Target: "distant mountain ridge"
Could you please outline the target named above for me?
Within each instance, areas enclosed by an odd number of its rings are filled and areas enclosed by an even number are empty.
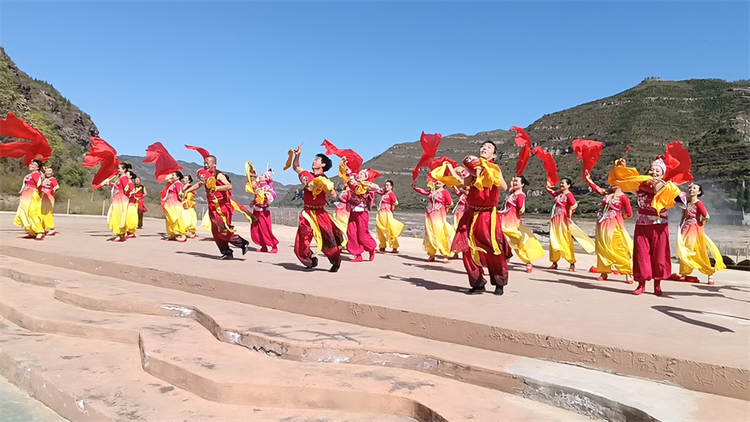
[[[615,159],[624,153],[626,145],[633,146],[628,155],[629,162],[644,173],[656,155],[664,154],[665,144],[679,139],[692,155],[694,180],[703,183],[708,197],[726,207],[729,193],[737,189],[745,180],[750,181],[750,133],[747,128],[750,116],[750,81],[726,82],[722,80],[663,81],[656,79],[647,79],[635,87],[619,94],[541,117],[526,129],[535,147],[540,146],[555,156],[560,177],[570,176],[576,185],[573,191],[581,201],[580,212],[595,212],[601,200],[595,195],[584,195],[589,191],[582,179],[581,165],[573,153],[571,143],[576,138],[598,140],[604,144],[601,158],[592,173],[597,182],[606,186],[606,176]],[[402,208],[420,208],[424,206],[423,197],[411,190],[411,171],[421,155],[421,148],[418,141],[395,145],[363,164],[363,168],[374,168],[384,175],[375,182],[382,184],[387,179],[393,179]],[[513,175],[520,148],[514,144],[515,131],[495,130],[472,135],[456,134],[443,137],[438,153],[460,161],[467,155],[477,155],[479,146],[486,140],[491,140],[498,145],[498,162],[507,181]],[[548,213],[551,207],[551,199],[544,190],[545,176],[540,160],[532,156],[524,173],[529,182],[527,212]],[[286,202],[296,203],[300,201],[298,185],[287,194]],[[424,187],[426,170],[422,169],[417,185]]]

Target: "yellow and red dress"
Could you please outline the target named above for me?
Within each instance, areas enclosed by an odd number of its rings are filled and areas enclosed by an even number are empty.
[[[182,217],[183,207],[180,198],[180,194],[182,190],[182,184],[179,182],[173,182],[167,187],[162,200],[163,206],[166,216],[166,229],[168,237],[172,239],[186,234],[185,227]]]
[[[211,173],[201,169],[198,173],[205,172],[209,177],[205,185],[205,189],[208,208],[207,214],[210,224],[210,229],[214,240],[223,257],[228,258],[234,257],[230,245],[243,250],[243,255],[247,249],[249,242],[237,234],[234,226],[232,220],[235,209],[247,216],[247,210],[235,202],[232,198],[231,190],[221,191],[215,190],[223,185],[223,182],[217,178],[221,173],[217,171]]]
[[[118,180],[111,184],[112,188],[112,203],[109,208],[107,216],[108,226],[116,236],[123,237],[127,234],[126,226],[127,214],[129,199],[130,180],[127,176],[123,175]]]
[[[197,221],[196,204],[194,200],[195,192],[190,192],[185,194],[182,203],[183,210],[182,213],[182,218],[184,226],[186,233],[190,233],[194,236],[196,233]]]
[[[612,273],[612,266],[621,274],[632,274],[631,259],[633,252],[633,241],[624,226],[624,219],[632,217],[633,213],[629,198],[624,194],[617,196],[608,193],[587,177],[586,180],[593,191],[603,197],[601,206],[597,213],[597,217],[595,241],[595,249],[597,257],[597,273],[606,274]]]
[[[47,231],[53,232],[55,229],[54,218],[53,214],[55,202],[55,196],[56,192],[59,188],[56,178],[52,177],[50,178],[44,178],[41,185],[41,217],[43,228]]]
[[[42,174],[36,171],[27,175],[24,180],[20,195],[19,205],[14,220],[14,225],[19,226],[24,228],[29,237],[34,237],[45,233],[41,216],[41,195],[40,191],[42,182]]]
[[[550,261],[556,263],[563,258],[571,264],[576,263],[573,239],[577,241],[587,253],[593,253],[595,250],[595,244],[572,220],[572,215],[578,206],[572,193],[568,192],[561,194],[547,187],[548,193],[554,197],[554,202],[550,224]]]
[[[383,190],[376,192],[381,195],[381,199],[378,205],[376,220],[377,233],[379,241],[379,249],[384,250],[389,243],[392,249],[398,249],[399,245],[398,238],[402,233],[405,227],[404,224],[394,218],[393,211],[398,204],[395,193],[391,191],[387,193]]]
[[[701,201],[692,204],[687,203],[683,212],[677,242],[677,253],[679,258],[680,274],[684,276],[689,275],[695,269],[706,275],[711,276],[716,272],[726,268],[719,250],[712,240],[705,233],[704,226],[710,217]],[[712,267],[709,257],[709,252],[716,264]]]
[[[335,203],[335,209],[331,217],[333,221],[341,230],[345,232],[348,226],[349,212],[348,203],[351,191],[348,187],[337,197],[338,202]]]
[[[138,220],[137,224],[137,228],[142,228],[143,218],[143,214],[148,211],[147,207],[145,205],[145,197],[144,186],[135,186],[132,197],[136,200],[135,201],[137,212]]]
[[[423,248],[428,254],[431,259],[438,253],[447,259],[450,255],[451,251],[451,246],[455,234],[455,230],[447,221],[447,209],[452,203],[452,199],[450,194],[446,189],[434,190],[434,191],[413,187],[415,191],[423,195],[427,196],[427,201],[425,217],[425,230]]]
[[[128,201],[128,206],[126,214],[126,220],[125,224],[127,235],[130,237],[135,237],[135,232],[138,226],[139,221],[138,208],[138,199],[135,194],[136,190],[134,183],[131,180],[128,185],[129,192]]]
[[[525,194],[521,191],[517,191],[509,194],[506,198],[502,209],[499,213],[503,233],[507,239],[510,246],[516,253],[520,260],[527,264],[544,256],[544,251],[541,243],[537,240],[532,231],[523,224],[521,218],[525,213]]]

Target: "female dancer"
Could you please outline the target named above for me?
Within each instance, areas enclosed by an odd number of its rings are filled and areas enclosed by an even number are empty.
[[[41,196],[40,191],[42,183],[42,175],[41,170],[42,166],[42,162],[35,159],[28,166],[30,173],[25,176],[20,193],[20,198],[17,213],[14,219],[14,225],[24,227],[27,234],[26,238],[30,239],[43,240],[45,232],[42,222],[41,213]]]
[[[633,243],[624,226],[624,219],[630,218],[633,213],[629,199],[618,186],[611,186],[606,190],[595,184],[591,178],[590,173],[586,171],[585,178],[592,190],[604,198],[597,215],[595,243],[597,259],[597,272],[600,273],[599,281],[606,280],[614,267],[617,272],[624,274],[627,284],[633,284],[630,258],[632,255]]]
[[[195,238],[196,236],[197,217],[196,210],[196,204],[194,200],[194,191],[185,192],[192,186],[193,180],[191,175],[185,174],[181,180],[183,186],[181,195],[183,211],[182,212],[182,219],[187,238]]]
[[[679,259],[681,280],[692,282],[698,282],[698,278],[690,275],[695,268],[708,277],[708,284],[713,286],[714,282],[713,274],[726,268],[719,250],[712,240],[705,233],[704,226],[710,217],[703,204],[698,198],[703,195],[702,188],[699,184],[693,183],[688,186],[688,192],[680,225],[680,230],[677,241],[677,252]],[[715,262],[715,266],[711,265],[708,255],[709,251]]]
[[[131,170],[126,172],[129,180],[128,187],[129,194],[128,195],[128,207],[126,213],[125,222],[126,238],[136,238],[135,232],[137,228],[138,219],[137,210],[137,200],[134,194],[135,189],[134,180],[136,176]]]
[[[254,243],[261,247],[257,252],[266,252],[274,254],[278,252],[277,246],[279,242],[273,234],[271,216],[269,209],[270,204],[275,200],[276,196],[273,184],[273,171],[269,169],[255,179],[255,174],[251,173],[252,183],[252,189],[255,194],[253,205],[253,214],[256,218],[251,224],[251,237]]]
[[[185,228],[182,216],[184,209],[180,198],[183,188],[181,181],[184,177],[180,171],[175,171],[167,176],[166,181],[168,183],[164,190],[161,198],[166,217],[166,224],[167,238],[164,240],[176,240],[179,242],[184,242],[187,240]]]
[[[551,186],[546,187],[547,192],[554,197],[554,202],[550,224],[550,260],[552,264],[548,269],[557,269],[559,260],[563,258],[567,260],[570,264],[569,271],[575,271],[575,265],[576,261],[573,240],[574,237],[587,253],[592,253],[595,249],[595,243],[570,219],[578,206],[573,195],[569,190],[572,185],[572,180],[568,177],[563,177],[560,182],[560,187],[557,191],[553,190]]]
[[[148,196],[146,186],[141,184],[141,180],[138,176],[134,176],[134,189],[133,196],[135,197],[136,201],[138,220],[137,225],[137,229],[141,229],[143,225],[143,217],[144,213],[148,211],[145,205],[145,197]]]
[[[507,239],[510,246],[514,250],[521,261],[525,263],[527,273],[531,273],[533,268],[531,261],[541,258],[544,254],[542,246],[530,229],[523,225],[521,218],[525,213],[525,195],[523,189],[528,183],[524,175],[512,177],[508,195],[506,197],[503,207],[499,214],[503,232]]]
[[[373,262],[375,255],[376,243],[369,232],[369,210],[371,207],[373,192],[377,192],[380,188],[369,180],[375,177],[370,175],[371,170],[367,169],[363,169],[355,174],[349,174],[344,180],[350,190],[347,205],[349,213],[347,228],[347,251],[356,257],[351,262],[363,262],[362,253],[368,252],[369,260]],[[342,167],[346,161],[346,158],[342,158]]]
[[[349,197],[351,193],[349,187],[345,185],[343,190],[338,196],[337,200],[335,203],[335,208],[334,212],[331,216],[332,221],[345,233],[348,223],[349,216],[348,203]]]
[[[427,201],[425,219],[425,230],[423,248],[428,254],[427,262],[434,262],[436,253],[440,253],[444,258],[442,263],[448,263],[449,258],[455,232],[454,228],[447,223],[447,215],[446,210],[452,203],[452,199],[449,192],[445,190],[443,182],[430,180],[428,186],[432,188],[429,190],[418,188],[413,182],[412,185],[413,190],[428,197]]]
[[[376,192],[382,197],[378,205],[376,220],[377,231],[379,242],[379,248],[380,252],[385,252],[388,242],[392,249],[392,253],[397,253],[399,245],[398,238],[404,230],[404,225],[393,217],[393,211],[399,205],[395,194],[393,190],[394,185],[392,180],[386,180],[384,188]]]
[[[647,176],[640,175],[635,168],[627,168],[624,158],[617,161],[609,176],[609,183],[620,187],[625,191],[636,190],[638,216],[634,236],[633,265],[633,276],[638,285],[633,294],[640,295],[645,291],[645,284],[647,280],[654,279],[654,295],[662,296],[661,280],[669,278],[671,270],[670,252],[667,209],[674,205],[674,198],[679,195],[679,188],[671,182],[663,180],[667,167],[666,163],[660,156],[651,165]]]
[[[130,188],[130,180],[126,172],[132,169],[132,165],[128,163],[119,163],[117,167],[117,175],[114,176],[114,181],[110,179],[104,182],[112,187],[112,203],[109,208],[107,216],[108,226],[115,236],[109,240],[116,242],[122,242],[126,240],[127,232],[126,226],[127,212],[129,202]]]
[[[55,201],[55,196],[56,192],[59,188],[58,182],[54,176],[54,170],[50,167],[44,167],[44,179],[41,185],[41,214],[42,224],[47,236],[53,236],[56,234],[53,214]]]

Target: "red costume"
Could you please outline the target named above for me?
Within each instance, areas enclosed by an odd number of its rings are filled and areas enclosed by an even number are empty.
[[[370,254],[370,260],[374,259],[374,252],[377,245],[369,231],[369,209],[372,202],[372,193],[366,189],[363,193],[359,193],[358,184],[354,179],[354,174],[349,181],[350,193],[347,199],[347,209],[349,213],[347,228],[347,246],[348,252],[356,256],[355,261],[361,261],[361,254],[366,251]]]
[[[337,271],[341,262],[341,248],[346,242],[344,233],[334,224],[330,216],[324,208],[327,202],[325,192],[305,188],[303,198],[304,208],[299,217],[299,224],[295,240],[294,249],[295,254],[303,265],[309,268],[317,266],[318,261],[310,247],[312,239],[315,238],[319,251],[326,255],[332,265],[331,272]],[[314,175],[308,171],[303,171],[298,174],[301,181],[304,185],[304,179],[315,186],[315,179],[324,179],[328,181],[327,177],[323,174]]]
[[[659,213],[653,206],[655,194],[653,184],[651,180],[641,183],[636,193],[638,215],[634,235],[633,268],[634,280],[644,285],[646,280],[654,279],[656,293],[661,295],[660,280],[668,279],[671,273],[670,249],[667,208],[662,208]]]
[[[229,244],[243,250],[243,254],[247,251],[248,241],[237,235],[232,224],[233,209],[231,191],[216,191],[206,183],[206,194],[213,238],[223,256],[229,258],[233,255]],[[203,172],[207,173],[211,177],[215,179],[215,187],[223,186],[222,182],[216,178],[221,173],[217,171],[212,174],[206,170],[200,170],[199,175]]]

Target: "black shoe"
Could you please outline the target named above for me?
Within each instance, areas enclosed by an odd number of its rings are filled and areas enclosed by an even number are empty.
[[[233,253],[229,252],[230,253],[226,253],[222,254],[221,258],[218,259],[222,260],[232,260],[233,258]]]
[[[333,265],[332,266],[329,271],[330,272],[334,273],[338,271],[340,267],[340,262],[337,263]]]
[[[243,243],[241,247],[242,253],[242,255],[245,255],[249,250],[249,241],[248,243],[247,241]]]
[[[309,268],[314,268],[318,266],[318,258],[316,257],[312,257],[311,260],[311,267]]]
[[[499,296],[504,294],[504,291],[503,286],[497,285],[494,292],[494,295],[498,295]]]
[[[473,287],[469,290],[465,292],[465,294],[470,295],[474,295],[481,294],[486,292],[486,290],[484,286],[479,286],[481,287]]]

